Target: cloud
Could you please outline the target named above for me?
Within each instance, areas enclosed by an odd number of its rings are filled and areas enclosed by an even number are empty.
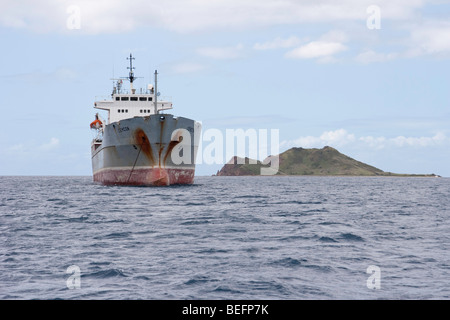
[[[438,133],[431,137],[408,137],[400,136],[393,138],[389,139],[389,142],[393,143],[395,146],[402,147],[406,146],[421,147],[425,147],[439,145],[445,142],[449,139],[442,133]]]
[[[427,54],[436,55],[450,55],[450,22],[446,21],[426,21],[423,23],[415,26],[411,29],[411,33],[409,41],[411,48],[409,52],[410,56]]]
[[[209,58],[223,60],[234,59],[239,58],[243,56],[243,52],[244,46],[241,44],[239,44],[235,46],[221,47],[204,47],[197,49],[197,52],[201,55]]]
[[[377,32],[381,35],[382,31],[376,30],[368,37],[360,37],[366,29],[366,20],[370,17],[366,9],[375,3],[380,9],[383,28],[390,28],[388,36],[378,37],[386,43],[395,43],[404,47],[395,53],[382,53],[370,48],[361,51],[355,60],[361,63],[385,62],[398,58],[426,55],[450,56],[450,22],[437,19],[436,11],[442,6],[439,0],[376,0],[343,0],[339,1],[329,0],[214,0],[167,0],[163,1],[149,0],[124,1],[120,0],[100,0],[96,1],[80,0],[43,0],[39,1],[23,0],[21,1],[3,1],[0,13],[0,27],[11,29],[23,29],[33,32],[45,33],[84,34],[111,34],[124,33],[147,28],[155,28],[168,30],[184,34],[217,31],[230,31],[261,30],[265,28],[285,26],[302,28],[330,26],[342,28],[354,36],[351,43],[337,33],[306,43],[297,36],[279,37],[256,43],[252,46],[256,50],[291,49],[284,56],[293,59],[315,59],[319,62],[335,62],[337,54],[358,46],[358,42],[366,42]],[[232,59],[242,56],[243,51],[235,48],[207,48],[198,50],[202,55],[218,59]],[[69,27],[71,19],[78,13],[79,29],[73,30]],[[80,10],[71,11],[74,6]]]
[[[338,147],[355,141],[356,137],[352,134],[349,134],[345,129],[339,129],[334,131],[327,131],[323,132],[320,136],[310,136],[300,137],[292,141],[284,141],[279,145],[288,147],[299,146],[308,148],[313,147],[320,147],[326,145],[334,146]]]
[[[378,150],[388,148],[396,148],[413,147],[417,148],[438,146],[446,144],[450,144],[450,137],[448,137],[442,132],[437,133],[433,136],[411,137],[399,136],[390,138],[382,136],[375,137],[373,136],[364,136],[358,137],[354,134],[349,133],[344,129],[339,129],[334,131],[325,131],[319,136],[310,136],[300,137],[294,140],[285,140],[280,143],[280,147],[301,147],[310,148],[315,147],[319,148],[327,145],[337,147],[349,145],[356,148],[367,148],[367,147]]]
[[[340,1],[328,0],[305,1],[293,0],[194,0],[190,1],[178,0],[167,0],[163,1],[147,0],[124,1],[118,0],[103,0],[99,1],[77,0],[69,1],[47,0],[36,1],[28,0],[19,1],[3,1],[0,16],[0,25],[10,28],[24,28],[39,32],[68,32],[67,23],[73,13],[67,11],[70,6],[79,6],[80,31],[84,33],[110,33],[125,32],[144,27],[158,27],[182,33],[197,32],[207,30],[233,30],[252,29],[262,27],[311,23],[323,23],[347,21],[360,21],[364,22],[367,18],[366,8],[373,4],[373,0],[344,0]],[[424,0],[378,0],[376,4],[382,9],[382,19],[391,20],[410,19],[416,15],[417,10],[423,7],[428,2]]]
[[[318,41],[314,41],[297,48],[287,52],[285,56],[288,58],[298,59],[302,59],[321,58],[330,57],[340,52],[347,50],[347,47],[341,43],[337,42]]]
[[[348,49],[343,43],[348,41],[348,35],[340,30],[332,30],[327,33],[321,36],[318,40],[310,42],[289,51],[285,55],[286,58],[297,59],[308,59],[319,58],[318,62],[326,63],[327,62],[332,62],[336,61],[335,54],[339,53]]]

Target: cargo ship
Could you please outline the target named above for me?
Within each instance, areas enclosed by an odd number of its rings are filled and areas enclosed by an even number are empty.
[[[133,62],[134,58],[131,53],[127,58],[129,62],[129,76],[113,80],[114,82],[111,97],[95,101],[94,108],[108,112],[105,120],[98,112],[90,126],[95,134],[91,144],[92,168],[94,182],[109,185],[164,186],[179,184],[193,184],[195,173],[195,163],[200,137],[201,126],[200,122],[187,118],[174,115],[166,111],[172,109],[172,102],[161,97],[157,89],[157,69],[154,74],[154,85],[150,84],[145,88],[140,88],[138,92],[133,86],[135,80]],[[129,91],[122,88],[124,81],[128,81],[130,85]]]

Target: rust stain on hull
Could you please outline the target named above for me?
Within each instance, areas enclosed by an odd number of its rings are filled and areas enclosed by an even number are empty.
[[[164,116],[160,116],[160,135],[159,152],[159,166],[161,169],[161,164],[162,152],[164,147],[163,140],[164,127],[165,123],[165,118]]]
[[[141,150],[147,157],[151,162],[153,165],[155,162],[153,156],[153,154],[149,139],[145,133],[142,129],[138,128],[135,132],[134,135],[134,139],[136,144],[140,146]]]
[[[165,166],[166,162],[166,161],[168,157],[171,153],[175,146],[177,145],[181,142],[183,137],[181,136],[179,139],[179,141],[172,141],[170,142],[163,161]]]

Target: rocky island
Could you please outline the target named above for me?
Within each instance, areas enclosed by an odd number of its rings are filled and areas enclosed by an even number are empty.
[[[408,177],[412,176],[417,177],[438,177],[438,175],[432,174],[399,174],[387,172],[356,160],[341,153],[337,150],[328,146],[321,149],[292,148],[280,154],[279,155],[279,169],[276,175],[294,175],[337,176],[391,176]],[[247,158],[243,159],[235,156],[217,172],[216,176],[243,176],[260,175],[261,167],[269,167],[261,162]]]

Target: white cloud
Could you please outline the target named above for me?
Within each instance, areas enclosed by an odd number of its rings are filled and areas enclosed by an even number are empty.
[[[450,22],[446,21],[427,21],[412,28],[409,42],[411,46],[410,55],[435,54],[441,54],[450,55]]]
[[[353,134],[349,134],[346,130],[342,129],[338,129],[340,130],[332,131],[327,131],[323,133],[320,137],[321,141],[325,141],[330,144],[334,144],[337,143],[337,144],[353,142],[355,140],[355,136]]]
[[[329,57],[340,52],[344,51],[348,48],[341,43],[337,42],[318,41],[314,41],[300,47],[287,52],[285,56],[288,58],[301,59],[305,59],[318,58]]]
[[[367,18],[366,8],[373,4],[373,0],[343,0],[339,1],[331,0],[280,0],[198,0],[192,1],[174,0],[158,1],[158,7],[162,14],[159,18],[161,26],[180,32],[188,32],[212,29],[239,30],[246,28],[253,28],[280,25],[287,25],[309,23],[336,22],[348,20],[365,22]],[[402,19],[411,18],[416,10],[424,5],[424,0],[378,0],[377,5],[381,7],[383,19]],[[141,0],[139,7],[145,8],[147,1]]]
[[[75,0],[69,1],[47,0],[36,1],[28,0],[20,1],[2,1],[2,9],[0,13],[0,25],[10,28],[25,28],[35,31],[47,32],[52,31],[67,32],[68,6],[76,6],[80,7],[80,31],[87,33],[106,33],[128,31],[147,26],[160,27],[182,33],[218,29],[224,30],[249,28],[310,23],[350,21],[360,21],[364,23],[367,18],[366,8],[374,4],[372,0],[344,0],[340,1],[328,0],[282,0],[194,0],[190,1],[178,0],[167,0],[163,1],[149,0],[136,0],[132,1],[110,0],[91,1],[87,0]],[[426,0],[378,0],[376,4],[382,9],[382,19],[400,20],[413,18],[418,10],[426,4]]]
[[[343,43],[348,40],[348,35],[342,31],[338,30],[332,30],[323,35],[316,41],[310,41],[293,36],[286,38],[278,37],[270,41],[261,43],[257,43],[252,47],[256,50],[268,50],[284,48],[285,49],[296,47],[298,47],[285,53],[285,58],[298,59],[308,59],[317,58],[317,62],[322,63],[330,63],[338,60],[333,56],[340,52],[347,50],[347,48]]]
[[[348,49],[343,43],[348,41],[348,35],[340,30],[332,30],[327,33],[321,36],[318,40],[309,42],[297,48],[288,51],[285,55],[286,58],[299,59],[309,59],[318,58],[318,62],[324,63],[335,62],[337,59],[333,56],[339,53]]]
[[[243,52],[244,46],[241,44],[239,44],[235,46],[221,47],[203,47],[198,49],[197,52],[201,55],[210,58],[223,60],[230,59],[235,59],[243,56]]]
[[[375,137],[373,136],[365,136],[357,137],[356,135],[349,133],[344,129],[340,129],[333,131],[328,131],[324,132],[319,136],[310,136],[300,137],[294,140],[286,141],[282,141],[280,144],[281,147],[301,147],[310,148],[315,147],[319,148],[327,145],[337,147],[341,147],[347,145],[351,145],[358,148],[367,148],[367,147],[378,150],[382,149],[395,147],[399,148],[408,147],[429,147],[438,146],[446,144],[450,144],[450,137],[447,137],[444,133],[440,132],[433,136],[411,137],[399,136],[390,138],[382,136]]]
[[[323,132],[320,136],[310,136],[300,137],[292,141],[284,141],[279,145],[288,147],[297,146],[309,148],[314,147],[322,147],[326,145],[334,146],[338,147],[355,141],[356,137],[352,134],[350,134],[344,129],[339,129],[334,131],[327,131]]]
[[[436,0],[376,0],[343,0],[339,1],[329,0],[212,0],[167,0],[163,1],[149,0],[124,1],[120,0],[100,0],[96,1],[80,0],[44,0],[38,1],[22,0],[20,1],[2,1],[0,15],[0,27],[15,29],[25,29],[35,32],[47,32],[96,34],[128,32],[144,28],[160,28],[181,33],[191,33],[215,31],[241,31],[249,29],[253,30],[275,26],[294,26],[308,27],[312,24],[319,27],[326,24],[340,27],[353,35],[352,42],[348,44],[347,34],[337,31],[333,31],[317,40],[307,43],[295,36],[271,39],[254,44],[254,50],[285,49],[293,49],[285,54],[285,57],[296,59],[309,59],[313,58],[322,63],[336,61],[336,55],[368,39],[360,36],[366,28],[366,21],[369,16],[366,9],[375,4],[380,8],[383,28],[388,25],[394,31],[390,34],[396,35],[398,30],[405,29],[407,34],[395,39],[383,37],[384,44],[388,41],[398,43],[404,49],[397,49],[398,53],[380,53],[368,48],[356,57],[356,61],[363,63],[383,62],[406,56],[435,55],[450,55],[450,21],[433,19]],[[232,59],[241,56],[244,52],[231,48],[201,48],[200,54],[218,59]],[[80,11],[80,30],[69,30],[68,23],[72,13],[67,10],[72,6],[78,7]],[[359,31],[354,30],[356,25],[360,27]],[[372,34],[382,32],[376,29]],[[428,5],[432,10],[425,10]],[[359,38],[354,36],[359,33]]]
[[[409,137],[399,136],[391,139],[388,141],[392,143],[396,146],[401,147],[407,146],[420,147],[426,147],[430,146],[439,145],[445,142],[445,141],[449,139],[442,133],[437,133],[437,134],[431,137]]]

